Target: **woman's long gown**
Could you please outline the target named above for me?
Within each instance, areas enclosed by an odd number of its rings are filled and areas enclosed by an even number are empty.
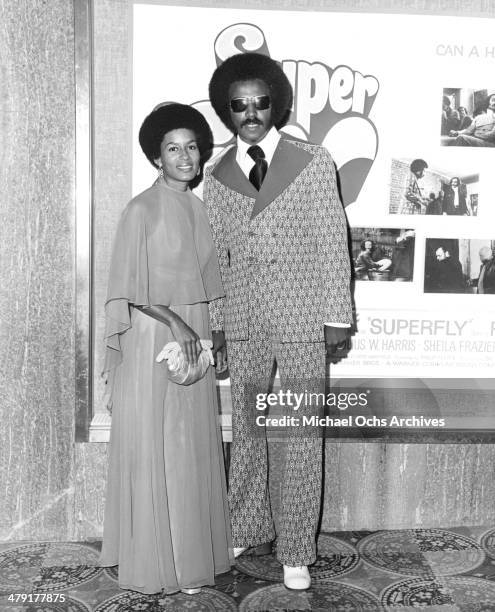
[[[154,360],[165,344],[174,339],[168,327],[129,305],[133,303],[164,303],[177,313],[202,338],[210,338],[207,301],[194,301],[199,298],[217,296],[220,292],[208,245],[211,239],[201,202],[190,192],[182,194],[159,183],[137,197],[139,213],[124,213],[117,235],[110,275],[130,250],[140,253],[131,259],[140,261],[126,264],[130,272],[117,271],[114,275],[122,277],[115,283],[111,280],[109,293],[110,337],[119,340],[118,350],[110,348],[110,361],[121,361],[112,370],[112,423],[103,545],[100,564],[104,566],[119,565],[119,586],[149,594],[214,584],[214,575],[230,570],[229,548],[231,547],[221,440],[217,419],[218,414],[214,370],[210,368],[204,378],[188,387],[169,382],[165,372],[166,362],[158,363]],[[188,257],[192,248],[195,252],[189,263],[198,260],[203,286],[195,288],[193,280],[197,270],[188,270]],[[134,292],[136,284],[142,286],[132,295],[126,295],[126,304],[111,295]],[[151,287],[156,281],[168,284],[167,289]],[[177,271],[174,261],[184,268],[173,278]],[[140,237],[131,241],[136,232]],[[138,295],[143,289],[148,295]],[[117,335],[110,332],[123,329]],[[185,248],[189,254],[180,255]],[[146,280],[144,268],[148,268]],[[173,303],[191,301],[196,303]]]

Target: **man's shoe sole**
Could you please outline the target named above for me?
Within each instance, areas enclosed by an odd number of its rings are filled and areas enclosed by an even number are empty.
[[[311,585],[311,584],[307,587],[302,588],[298,589],[299,588],[294,588],[288,587],[284,582],[284,587],[288,590],[296,592],[306,591],[310,589]]]

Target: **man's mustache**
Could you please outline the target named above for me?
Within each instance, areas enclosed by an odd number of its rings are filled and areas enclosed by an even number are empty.
[[[246,120],[241,124],[241,128],[242,127],[246,125],[251,125],[255,124],[258,125],[262,125],[262,124],[261,120],[254,118],[252,119]]]

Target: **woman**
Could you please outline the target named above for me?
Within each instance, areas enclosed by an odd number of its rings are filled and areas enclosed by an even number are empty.
[[[106,370],[113,408],[103,545],[100,561],[101,566],[119,565],[119,586],[149,594],[160,591],[196,593],[204,585],[214,585],[214,575],[230,570],[230,536],[221,441],[217,423],[217,410],[214,371],[210,368],[202,379],[189,386],[181,386],[167,379],[166,362],[156,363],[156,357],[166,343],[177,340],[189,362],[195,364],[201,351],[199,340],[210,338],[207,302],[223,296],[217,260],[203,203],[189,191],[189,185],[201,173],[201,162],[210,147],[211,132],[203,116],[191,107],[174,103],[157,107],[144,121],[139,134],[140,144],[148,160],[159,169],[159,177],[154,185],[133,199],[124,210],[118,226],[110,269],[106,317]]]

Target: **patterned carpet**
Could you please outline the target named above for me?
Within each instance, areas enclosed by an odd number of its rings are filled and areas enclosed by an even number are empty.
[[[272,612],[313,610],[341,612],[426,609],[430,611],[495,612],[495,528],[461,527],[446,529],[426,529],[366,532],[344,532],[320,535],[317,561],[311,568],[313,583],[309,591],[299,593],[285,589],[282,583],[282,569],[273,556],[257,557],[245,554],[239,558],[235,569],[218,577],[216,588],[204,588],[199,595],[189,596],[184,594],[147,596],[135,592],[119,590],[117,583],[117,568],[105,569],[97,567],[100,542],[69,543],[53,542],[12,542],[0,544],[0,610],[7,612],[22,610],[60,612],[188,611],[193,612],[267,611]]]

